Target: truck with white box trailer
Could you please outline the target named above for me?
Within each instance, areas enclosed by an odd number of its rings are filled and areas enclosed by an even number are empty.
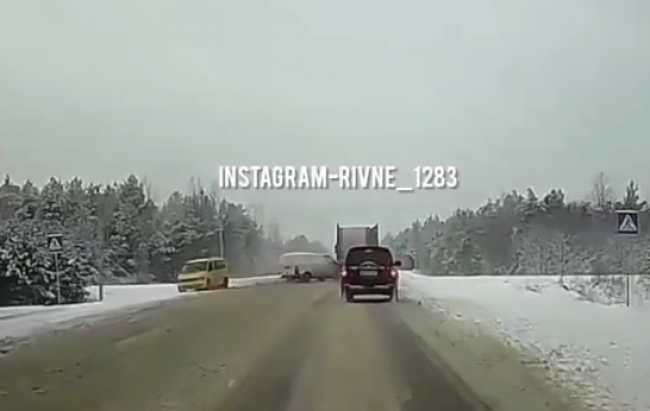
[[[363,245],[379,245],[379,223],[372,226],[363,225],[363,226],[356,225],[352,226],[342,226],[337,223],[337,229],[335,249],[335,254],[338,261],[343,261],[349,248],[354,246]]]

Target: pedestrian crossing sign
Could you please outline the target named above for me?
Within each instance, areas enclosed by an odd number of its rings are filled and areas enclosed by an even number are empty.
[[[633,210],[617,210],[617,234],[638,235],[639,233],[639,229],[638,212]]]
[[[47,236],[47,243],[48,251],[52,253],[58,253],[62,251],[62,235],[60,234],[51,234]]]

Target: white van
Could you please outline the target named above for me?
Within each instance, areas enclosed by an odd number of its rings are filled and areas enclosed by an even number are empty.
[[[283,254],[280,258],[281,276],[289,281],[298,280],[308,282],[314,279],[321,281],[328,279],[337,279],[339,275],[339,266],[333,257],[327,254],[306,252],[292,252]]]

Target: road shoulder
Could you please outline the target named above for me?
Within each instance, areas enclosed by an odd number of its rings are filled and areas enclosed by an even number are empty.
[[[506,346],[494,336],[481,331],[479,327],[469,325],[452,318],[441,312],[430,311],[414,302],[407,301],[396,305],[396,312],[435,354],[437,362],[443,362],[450,372],[462,380],[471,390],[475,392],[488,407],[494,410],[505,411],[580,411],[588,409],[585,405],[574,399],[572,393],[548,383],[545,379],[545,369],[532,366],[516,348]]]

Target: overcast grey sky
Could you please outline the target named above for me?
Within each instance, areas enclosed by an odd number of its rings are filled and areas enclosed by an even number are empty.
[[[150,177],[160,197],[175,189],[184,189],[191,175],[214,180],[218,164],[341,163],[395,164],[409,170],[416,165],[454,164],[462,173],[459,190],[413,194],[341,192],[236,192],[231,198],[263,203],[266,217],[276,216],[286,235],[302,231],[330,242],[335,222],[381,222],[385,230],[399,228],[432,212],[445,214],[459,206],[474,206],[506,189],[564,187],[572,197],[583,197],[595,173],[604,170],[617,185],[634,176],[648,195],[650,188],[650,3],[646,0],[320,0],[114,0],[101,2],[85,0],[0,0],[0,171],[41,182],[50,175],[106,182],[124,178],[129,172]]]

